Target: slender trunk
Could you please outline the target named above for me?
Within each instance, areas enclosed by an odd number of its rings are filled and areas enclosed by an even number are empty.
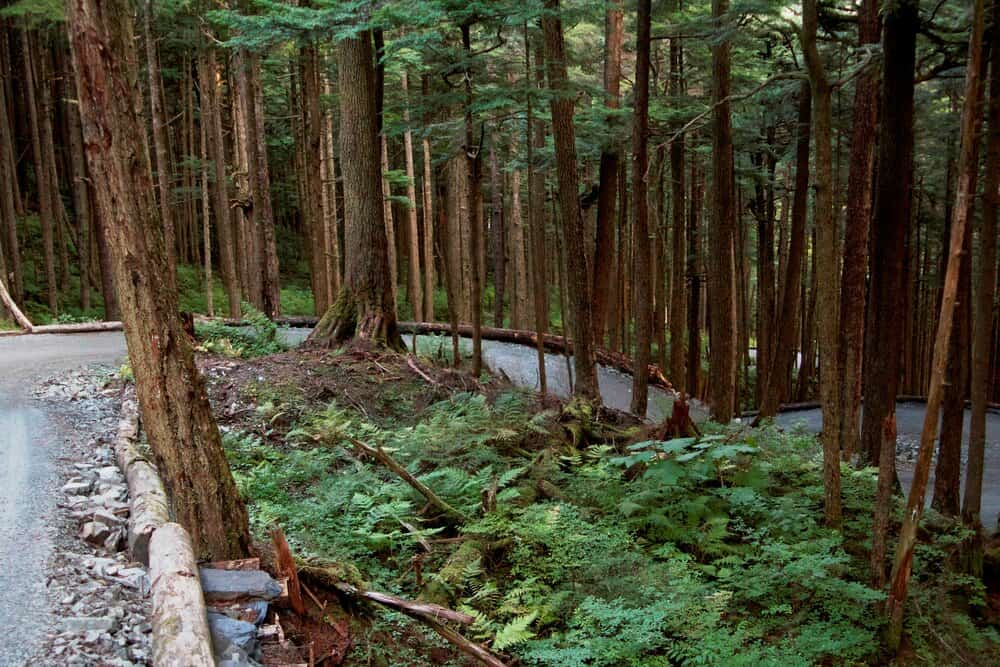
[[[474,139],[473,98],[473,74],[471,64],[467,64],[465,71],[464,128],[464,139],[463,150],[467,164],[466,175],[468,180],[467,201],[469,232],[469,246],[471,254],[470,293],[469,304],[473,331],[472,376],[478,378],[482,369],[482,347],[480,334],[482,314],[481,294],[482,288],[482,275],[479,257],[481,230],[479,219],[478,192],[480,180],[479,175],[480,165],[479,154],[481,147],[477,145]],[[472,59],[471,38],[471,24],[467,22],[461,25],[462,44],[466,59]]]
[[[206,124],[207,119],[203,116],[200,124],[201,142],[201,193],[203,236],[204,275],[206,299],[206,308],[208,317],[214,317],[214,284],[212,266],[211,226],[210,213],[211,208],[209,190],[208,151]]]
[[[410,124],[408,73],[404,70],[401,75],[402,88],[406,103],[404,110],[404,120],[405,126],[404,141],[405,159],[407,178],[407,195],[409,203],[408,214],[408,233],[409,245],[408,268],[408,296],[413,310],[414,318],[418,321],[425,321],[424,302],[420,272],[420,254],[421,256],[417,211],[416,188],[416,181],[412,132]]]
[[[991,362],[990,346],[993,333],[993,317],[997,278],[997,218],[1000,207],[1000,41],[994,32],[990,55],[990,70],[989,129],[984,177],[983,211],[979,240],[980,251],[976,283],[971,379],[972,412],[970,422],[968,458],[962,513],[964,524],[977,532],[970,559],[970,573],[979,576],[982,572],[982,527],[980,514],[982,494],[984,454],[986,435],[986,409],[989,398]],[[1000,15],[1000,5],[993,0],[993,20]],[[1000,343],[1000,335],[995,339]]]
[[[506,289],[506,257],[503,204],[503,193],[501,185],[501,176],[497,156],[497,148],[498,134],[495,130],[491,135],[490,157],[491,217],[490,231],[491,235],[491,252],[493,261],[494,281],[494,322],[496,326],[503,327],[504,317],[504,305]]]
[[[733,154],[731,113],[729,100],[730,92],[730,42],[728,37],[712,45],[712,99],[713,103],[712,124],[712,173],[713,177],[712,216],[708,229],[708,279],[710,320],[709,325],[710,336],[709,397],[712,418],[721,423],[728,423],[735,413],[736,373],[736,297],[735,290],[736,272],[734,248],[735,238],[735,208],[733,185]],[[729,0],[712,0],[712,13],[716,22],[722,22],[729,8]]]
[[[323,191],[326,197],[324,208],[324,234],[326,245],[324,256],[324,263],[327,276],[327,289],[332,298],[336,298],[342,287],[341,268],[341,257],[338,224],[338,209],[336,179],[336,166],[334,144],[334,121],[332,110],[328,109],[324,114],[323,143],[324,152],[323,169]],[[331,83],[324,77],[324,93],[328,99],[333,99]]]
[[[637,8],[636,76],[634,90],[635,101],[634,105],[632,173],[634,216],[633,236],[635,285],[634,300],[636,316],[636,367],[640,369],[646,368],[650,361],[650,350],[653,324],[652,320],[651,251],[649,224],[648,185],[647,181],[649,168],[648,153],[649,111],[650,41],[651,33],[651,0],[639,0]],[[648,373],[638,372],[633,375],[631,411],[640,416],[645,416],[648,398]]]
[[[887,610],[890,621],[888,636],[890,649],[898,649],[902,633],[903,616],[917,535],[917,528],[924,506],[925,494],[935,442],[938,432],[940,410],[944,389],[949,346],[951,339],[965,235],[976,191],[981,102],[983,92],[982,71],[984,19],[984,0],[976,0],[966,70],[966,88],[961,121],[961,148],[957,171],[956,194],[949,247],[949,259],[943,285],[942,302],[933,358],[933,367],[919,449],[890,579]],[[887,15],[886,24],[888,32],[889,19]]]
[[[0,82],[0,218],[2,222],[0,229],[0,236],[7,259],[4,278],[9,287],[13,300],[19,303],[23,297],[23,279],[21,270],[20,251],[17,227],[17,214],[18,183],[12,143],[14,128],[11,124],[6,93],[6,85]],[[0,55],[6,56],[6,51],[0,51]]]
[[[398,282],[398,269],[396,235],[392,209],[391,190],[390,182],[387,176],[390,169],[388,155],[387,138],[383,133],[380,137],[380,165],[382,176],[381,182],[382,194],[381,200],[388,244],[388,256],[392,291],[395,298]]]
[[[879,113],[879,75],[877,69],[871,68],[859,76],[856,85],[854,102],[850,165],[846,207],[846,223],[841,283],[840,326],[840,368],[841,432],[839,439],[845,459],[849,459],[860,445],[861,374],[864,339],[865,293],[868,258],[868,244],[871,222],[877,121]],[[863,0],[859,13],[859,45],[877,44],[880,35],[879,0]]]
[[[545,397],[547,385],[544,347],[542,340],[548,329],[548,312],[547,283],[545,273],[545,218],[544,214],[545,180],[544,172],[536,166],[534,150],[545,146],[545,129],[543,121],[533,119],[532,95],[528,91],[526,105],[526,133],[528,205],[528,221],[531,249],[530,257],[533,283],[534,327],[538,335],[537,358],[540,394]],[[527,28],[525,25],[524,32],[525,60],[525,86],[530,89],[532,77],[531,51]],[[538,47],[536,51],[535,76],[537,87],[544,87],[542,49]]]
[[[326,247],[324,211],[322,205],[323,184],[319,168],[312,165],[309,159],[321,159],[323,136],[322,128],[323,122],[320,103],[320,68],[318,47],[311,43],[300,50],[302,81],[302,102],[304,114],[303,131],[305,153],[305,193],[307,200],[301,205],[307,214],[308,237],[310,241],[311,271],[311,283],[316,314],[326,313],[333,301],[328,289],[329,282],[326,273]]]
[[[549,89],[555,91],[550,103],[555,144],[559,204],[564,238],[584,239],[584,224],[578,198],[578,181],[574,125],[573,121],[574,101],[568,90],[568,75],[561,20],[559,16],[559,0],[546,0],[545,6],[548,11],[542,18]],[[573,323],[575,384],[574,394],[589,400],[599,399],[595,359],[594,355],[588,258],[581,252],[568,253],[568,294]]]
[[[601,345],[604,340],[612,283],[612,273],[609,269],[615,254],[615,231],[614,227],[618,169],[620,148],[612,142],[606,145],[601,153],[599,169],[599,182],[594,267],[593,319],[595,341]],[[610,109],[618,109],[620,102],[620,92],[622,49],[624,32],[623,23],[622,0],[612,0],[608,3],[605,19],[604,103]],[[612,132],[613,117],[607,117],[608,133]]]
[[[263,312],[272,319],[281,316],[280,287],[280,273],[276,237],[275,222],[270,189],[271,183],[268,160],[263,87],[260,77],[259,61],[256,55],[250,55],[247,76],[249,88],[248,102],[253,130],[251,134],[253,138],[250,145],[252,170],[253,204],[257,237],[256,246],[259,256],[258,262],[261,269],[260,288]]]
[[[787,400],[791,394],[790,380],[794,363],[796,346],[795,341],[796,323],[804,313],[799,314],[799,299],[803,258],[805,250],[805,232],[808,196],[810,131],[811,127],[811,90],[807,81],[800,87],[797,130],[795,187],[790,215],[790,228],[787,233],[788,247],[776,311],[777,318],[773,330],[777,333],[771,343],[772,349],[760,409],[760,417],[771,417],[776,414],[782,402]]]
[[[423,291],[424,303],[423,314],[426,321],[435,321],[434,305],[435,272],[434,253],[434,223],[435,219],[433,203],[434,180],[433,176],[430,138],[425,134],[422,140],[423,166],[423,184],[422,197],[423,219],[423,238],[424,286]],[[426,77],[424,83],[424,98],[428,95]]]
[[[245,557],[250,547],[247,513],[229,469],[208,396],[180,318],[174,281],[168,277],[162,223],[153,193],[144,125],[138,93],[138,72],[129,7],[120,0],[74,0],[67,5],[87,159],[92,174],[101,174],[101,187],[94,188],[107,226],[117,285],[122,287],[120,294],[126,335],[144,425],[158,470],[163,478],[175,518],[189,531],[197,557],[221,559]]]
[[[685,328],[687,319],[686,306],[686,278],[685,189],[685,135],[681,134],[671,142],[669,150],[671,188],[672,278],[671,282],[670,329],[670,378],[679,392],[693,392],[686,382],[685,361]],[[683,52],[680,38],[675,37],[670,40],[670,95],[676,99],[681,93],[681,75]]]
[[[91,207],[88,190],[88,177],[86,169],[86,160],[83,149],[82,131],[78,109],[74,106],[68,111],[69,119],[68,126],[71,162],[72,166],[71,173],[74,211],[78,230],[78,242],[77,246],[79,262],[80,288],[80,308],[85,311],[90,310],[90,238],[91,228],[90,211]]]
[[[164,109],[163,90],[156,44],[151,27],[154,9],[152,0],[146,0],[143,9],[143,24],[148,76],[153,139],[160,211],[163,222],[168,264],[173,276],[177,266],[175,232],[171,198],[170,178],[171,172],[168,154],[167,125]]]
[[[691,193],[688,217],[688,242],[686,263],[689,284],[687,318],[687,337],[688,343],[686,367],[686,391],[692,396],[700,396],[699,386],[701,375],[701,325],[700,327],[702,271],[700,258],[701,254],[700,212],[702,207],[703,189],[702,175],[698,167],[698,156],[693,150],[690,155],[691,183]]]
[[[833,173],[831,89],[817,43],[818,17],[818,0],[804,0],[802,42],[808,65],[813,101],[813,118],[817,171],[815,190],[816,270],[824,279],[817,279],[816,302],[818,341],[820,360],[820,393],[823,417],[824,501],[827,526],[839,526],[842,520],[842,503],[840,491],[840,469],[841,435],[838,354],[839,339],[838,326],[838,283],[827,277],[839,275],[837,222],[834,210],[834,177]]]

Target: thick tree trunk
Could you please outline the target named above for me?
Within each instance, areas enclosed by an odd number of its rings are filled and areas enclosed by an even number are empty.
[[[620,148],[613,143],[608,143],[602,150],[599,168],[599,187],[597,211],[594,267],[593,320],[595,341],[600,345],[604,341],[613,275],[610,269],[615,253],[615,232],[614,225]],[[610,110],[619,108],[623,35],[623,23],[622,0],[611,0],[607,6],[605,21],[604,103]],[[606,118],[609,134],[612,130],[613,117]]]
[[[966,232],[976,192],[976,180],[978,169],[979,132],[981,124],[981,100],[983,93],[982,70],[984,19],[984,0],[976,0],[966,70],[966,88],[961,120],[961,148],[957,170],[957,183],[949,249],[949,258],[943,284],[941,308],[933,359],[933,367],[920,445],[891,575],[887,606],[890,623],[888,637],[890,648],[896,651],[901,640],[903,617],[917,534],[917,527],[924,508],[925,494],[935,442],[938,433],[940,409],[945,383],[945,374],[953,326],[961,263]],[[886,15],[886,29],[888,33],[890,18]]]
[[[840,492],[840,444],[841,425],[838,358],[839,335],[838,330],[838,282],[828,278],[839,274],[837,221],[834,210],[834,186],[832,144],[833,129],[832,122],[831,89],[817,43],[818,17],[818,0],[804,0],[802,42],[808,66],[813,100],[813,120],[816,151],[817,176],[815,189],[816,271],[825,278],[816,280],[817,325],[820,361],[820,391],[823,419],[824,499],[826,524],[838,527],[842,520],[842,504]]]
[[[107,228],[126,334],[144,425],[154,457],[170,498],[174,516],[190,532],[196,557],[217,559],[246,556],[250,546],[247,514],[230,472],[207,394],[179,315],[176,288],[168,276],[162,224],[154,197],[138,85],[138,70],[129,7],[120,0],[74,0],[67,5],[87,159],[91,173],[100,175],[101,183],[95,190]]]
[[[880,457],[883,425],[886,418],[894,413],[900,373],[900,354],[907,299],[904,289],[906,270],[906,251],[911,229],[913,150],[913,82],[915,38],[919,0],[904,0],[883,13],[884,24],[880,130],[878,144],[878,172],[871,236],[871,256],[880,258],[870,266],[869,298],[865,328],[865,358],[862,371],[864,404],[862,424],[861,460],[864,464],[877,465]]]
[[[795,358],[795,324],[804,313],[799,314],[799,297],[802,278],[802,262],[805,249],[805,232],[808,196],[809,170],[809,153],[811,122],[811,90],[808,82],[803,82],[799,95],[796,153],[796,173],[790,224],[791,228],[786,235],[788,239],[788,253],[776,308],[775,337],[770,344],[772,349],[759,412],[760,417],[774,417],[783,401],[788,400],[791,394],[790,381]]]
[[[873,67],[860,75],[856,82],[846,209],[846,220],[840,302],[840,370],[841,432],[839,438],[845,460],[849,459],[860,446],[861,375],[864,340],[865,293],[868,258],[868,245],[872,208],[872,195],[879,99],[879,72]],[[880,34],[879,0],[863,0],[859,12],[859,42],[861,46],[878,44]]]
[[[343,170],[344,194],[346,270],[343,289],[337,300],[326,312],[309,338],[311,343],[329,346],[356,339],[398,350],[404,349],[397,325],[390,273],[387,235],[382,211],[381,184],[374,62],[371,32],[362,32],[355,37],[343,39],[337,46],[338,71],[342,74],[339,84],[340,122],[340,154],[353,156],[351,164]]]
[[[545,6],[548,11],[542,18],[545,46],[545,54],[549,87],[554,93],[550,103],[555,144],[559,204],[564,238],[584,239],[584,224],[578,198],[578,182],[574,126],[573,122],[574,102],[569,86],[561,20],[559,16],[559,0],[546,0]],[[593,336],[588,259],[582,252],[568,253],[568,292],[573,323],[573,335],[576,345],[574,356],[575,383],[574,394],[589,399],[599,399],[597,378],[592,341]]]
[[[986,411],[990,388],[991,355],[990,350],[993,333],[994,308],[997,279],[997,219],[1000,208],[1000,40],[994,31],[990,55],[990,94],[988,115],[989,129],[984,177],[983,209],[979,241],[980,248],[976,284],[972,348],[971,387],[972,412],[970,420],[968,459],[962,513],[964,524],[977,532],[969,562],[971,574],[981,574],[982,564],[981,508],[986,430]],[[993,20],[1000,15],[1000,5],[993,0]],[[1000,345],[1000,336],[996,336],[997,344]]]
[[[709,378],[709,400],[712,418],[721,423],[729,423],[735,412],[736,376],[736,297],[735,290],[736,272],[734,248],[735,238],[735,208],[733,174],[733,153],[731,111],[728,99],[730,95],[730,42],[728,37],[712,45],[712,160],[713,178],[712,215],[708,229],[708,271],[710,351]],[[729,0],[712,0],[712,15],[720,23],[729,8]]]
[[[647,174],[649,170],[648,157],[650,51],[651,23],[651,0],[639,0],[637,7],[636,75],[634,90],[634,105],[632,173],[634,214],[633,238],[635,287],[634,300],[636,316],[636,362],[639,367],[648,366],[650,359],[650,350],[653,324],[652,281]],[[646,374],[638,373],[633,376],[631,412],[645,417],[648,397],[648,380]]]

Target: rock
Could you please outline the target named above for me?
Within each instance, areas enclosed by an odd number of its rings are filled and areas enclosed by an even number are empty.
[[[101,481],[110,482],[119,482],[121,479],[121,474],[117,466],[105,466],[96,470],[98,476]]]
[[[87,617],[70,617],[63,620],[63,628],[67,631],[75,634],[84,633],[101,633],[114,632],[118,627],[118,622],[115,618],[109,617]]]
[[[62,488],[63,492],[71,496],[84,496],[90,493],[93,487],[93,482],[79,479],[78,478],[74,481],[67,482]]]
[[[254,624],[231,618],[219,612],[209,611],[208,616],[210,630],[215,651],[217,655],[223,655],[232,645],[238,648],[246,655],[252,657],[258,654],[257,628]]]
[[[110,552],[118,552],[124,550],[126,542],[126,534],[124,528],[112,529],[105,539],[103,545],[106,550]]]
[[[266,572],[258,571],[221,570],[208,568],[201,568],[200,575],[205,601],[229,601],[247,598],[257,598],[267,600],[272,600],[280,596],[282,591],[281,586]]]
[[[104,546],[106,540],[111,536],[112,530],[107,526],[103,524],[91,521],[84,524],[80,533],[80,538],[87,542],[96,546]]]
[[[93,521],[100,523],[112,528],[118,527],[125,524],[125,519],[124,519],[105,509],[101,509],[93,512]]]

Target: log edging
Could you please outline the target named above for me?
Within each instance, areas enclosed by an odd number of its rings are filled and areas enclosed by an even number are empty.
[[[215,660],[198,567],[188,533],[181,525],[170,522],[169,507],[162,482],[155,467],[138,449],[139,421],[138,405],[133,391],[127,391],[122,403],[120,420],[114,446],[116,461],[127,482],[129,493],[128,545],[131,557],[148,568],[151,582],[153,653],[153,667],[214,667]]]

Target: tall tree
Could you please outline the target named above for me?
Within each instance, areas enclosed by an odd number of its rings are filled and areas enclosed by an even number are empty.
[[[613,262],[615,250],[615,233],[614,224],[620,149],[610,131],[601,153],[599,168],[599,181],[594,268],[593,319],[595,341],[600,345],[604,340],[608,303],[611,293],[612,273],[609,268]],[[607,3],[605,18],[605,58],[603,75],[605,98],[604,103],[610,109],[618,109],[620,102],[621,63],[624,30],[622,0],[612,0]],[[611,131],[615,116],[610,116],[606,121]]]
[[[650,362],[652,330],[653,326],[651,249],[649,223],[648,184],[649,161],[648,156],[651,13],[651,0],[637,0],[637,17],[636,68],[634,92],[634,105],[632,174],[634,215],[633,235],[635,284],[634,299],[636,318],[636,339],[635,370],[633,377],[631,411],[640,416],[646,415],[648,395],[648,374],[645,370]]]
[[[405,70],[401,74],[401,81],[403,93],[405,98],[404,115],[405,130],[404,135],[404,142],[405,162],[407,178],[407,197],[409,202],[408,215],[408,237],[409,245],[408,268],[408,297],[412,306],[415,320],[420,321],[425,320],[424,309],[423,286],[420,275],[420,260],[421,254],[417,213],[416,182],[412,130],[410,122],[408,74]]]
[[[364,31],[342,39],[337,46],[337,62],[339,71],[340,139],[340,154],[353,156],[351,165],[343,169],[346,266],[343,290],[309,336],[309,342],[328,346],[355,339],[399,350],[404,349],[397,325],[389,262],[388,243],[382,210],[382,205],[374,57],[371,31]]]
[[[152,28],[154,9],[152,0],[146,0],[143,7],[143,38],[145,43],[148,77],[148,88],[151,112],[152,128],[159,202],[164,229],[168,266],[176,267],[176,249],[174,220],[171,202],[171,189],[170,184],[171,172],[167,134],[167,123],[164,109],[163,90],[157,45]]]
[[[708,292],[710,347],[709,382],[708,390],[712,419],[727,424],[735,413],[736,379],[736,331],[737,323],[735,248],[735,211],[732,126],[730,99],[731,73],[731,37],[728,32],[712,43],[712,213],[708,229]],[[729,8],[729,0],[712,0],[712,14],[718,29],[728,31],[725,21]]]
[[[685,370],[686,279],[685,191],[685,135],[682,133],[672,139],[669,149],[671,188],[671,206],[672,272],[670,304],[670,377],[678,391],[693,391],[686,385]],[[678,100],[682,89],[683,50],[679,36],[673,36],[670,41],[669,54],[669,89],[671,97]],[[675,7],[679,9],[681,1],[677,0]]]
[[[951,232],[948,250],[949,257],[943,285],[940,315],[934,347],[932,373],[919,449],[890,579],[887,608],[890,624],[888,634],[889,646],[894,650],[898,648],[902,632],[903,615],[914,554],[918,523],[924,508],[926,489],[934,446],[938,433],[941,402],[945,385],[945,374],[953,327],[957,293],[966,231],[976,193],[976,180],[978,169],[979,130],[981,125],[981,100],[983,93],[982,69],[984,21],[984,0],[975,0],[966,71],[965,97],[961,117],[961,147],[957,169],[955,204],[952,211]]]
[[[584,239],[585,228],[578,198],[578,180],[574,124],[573,120],[574,98],[569,88],[559,0],[546,0],[542,23],[544,36],[545,56],[549,87],[553,91],[550,104],[555,145],[558,192],[558,200],[564,239]],[[588,259],[584,253],[570,252],[567,257],[569,305],[572,318],[573,352],[575,377],[574,394],[591,400],[599,397],[593,336]]]
[[[102,175],[101,187],[94,188],[107,229],[131,362],[133,366],[143,422],[159,470],[164,479],[175,517],[189,532],[198,557],[220,559],[245,557],[250,547],[247,514],[226,461],[218,429],[178,311],[177,292],[167,266],[162,222],[155,199],[147,148],[130,6],[123,0],[72,0],[67,7],[86,153],[91,173]]]
[[[824,498],[826,524],[838,526],[842,519],[840,488],[840,406],[838,359],[838,282],[829,278],[838,275],[838,233],[834,207],[832,101],[832,91],[818,47],[818,0],[803,0],[802,44],[808,67],[813,100],[813,119],[817,172],[815,188],[815,252],[817,276],[824,276],[817,280],[816,303],[817,307],[820,362],[820,392],[823,418]]]

